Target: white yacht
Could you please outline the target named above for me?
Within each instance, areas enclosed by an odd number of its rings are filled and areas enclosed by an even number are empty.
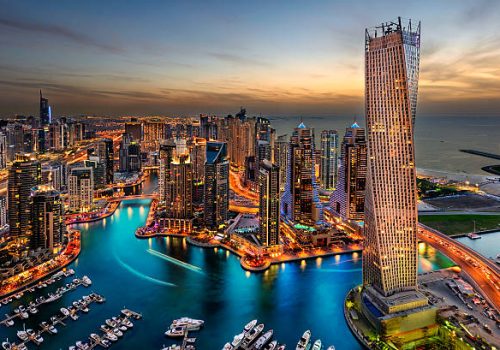
[[[322,348],[322,343],[320,339],[319,339],[315,341],[312,347],[312,350],[321,350]]]
[[[296,350],[307,350],[309,345],[311,336],[311,332],[310,330],[306,330],[303,334],[296,347]]]
[[[2,342],[2,348],[5,350],[10,350],[12,349],[12,345],[8,340],[8,338],[6,341]]]
[[[244,338],[246,333],[244,332],[241,333],[236,335],[235,335],[231,344],[234,348],[237,348],[242,342]]]
[[[275,340],[271,342],[263,349],[266,350],[275,350],[278,346],[278,342]]]
[[[272,337],[273,333],[273,329],[269,330],[260,337],[257,340],[254,345],[254,349],[256,350],[260,350],[269,342]]]
[[[252,329],[256,326],[257,322],[257,320],[255,319],[251,321],[246,325],[245,324],[244,331],[246,332],[250,331]]]
[[[184,326],[177,326],[167,330],[165,333],[166,336],[173,337],[183,337],[185,333],[185,329],[186,330]]]

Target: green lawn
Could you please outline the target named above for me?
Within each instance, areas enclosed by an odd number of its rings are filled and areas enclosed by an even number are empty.
[[[500,215],[484,215],[468,214],[462,215],[454,214],[448,215],[419,215],[419,222],[437,230],[445,234],[450,235],[460,234],[472,232],[474,228],[473,220],[476,222],[476,231],[486,230],[498,228],[500,231]]]

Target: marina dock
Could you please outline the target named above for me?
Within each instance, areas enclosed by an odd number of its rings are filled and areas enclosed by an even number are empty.
[[[50,294],[46,297],[48,298],[42,297],[37,298],[35,302],[30,303],[27,307],[19,306],[14,313],[10,315],[6,314],[6,318],[4,320],[0,321],[0,325],[6,326],[8,327],[13,326],[15,319],[25,319],[29,318],[30,314],[38,313],[38,307],[43,304],[49,303],[53,301],[58,300],[63,295],[68,292],[74,290],[81,285],[85,286],[87,287],[91,285],[91,281],[88,277],[84,276],[82,279],[76,278],[70,283],[64,287],[60,287],[55,293],[51,295]]]
[[[59,324],[66,326],[64,322],[67,318],[72,318],[75,322],[79,318],[78,313],[81,312],[87,313],[91,310],[87,307],[94,302],[101,303],[105,302],[105,298],[98,294],[93,293],[88,296],[86,296],[82,299],[75,301],[71,305],[66,308],[61,308],[61,313],[50,317],[50,322],[44,322],[40,323],[40,330],[36,331],[36,332],[31,329],[25,329],[17,331],[18,335],[22,342],[18,344],[12,343],[11,346],[11,350],[18,350],[27,349],[26,345],[30,343],[30,342],[38,346],[43,343],[43,339],[42,335],[45,333],[53,334],[53,335],[57,334],[57,329],[54,327]]]

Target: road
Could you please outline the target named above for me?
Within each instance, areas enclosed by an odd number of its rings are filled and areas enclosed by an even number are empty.
[[[495,307],[497,311],[500,310],[500,276],[498,267],[493,263],[470,248],[451,238],[443,234],[424,225],[419,224],[419,231],[418,238],[422,241],[432,246],[447,256],[459,266],[463,272],[467,274],[484,297]]]
[[[241,182],[241,179],[240,174],[232,171],[230,171],[230,189],[236,194],[240,196],[244,197],[257,203],[258,199],[258,193],[254,192],[252,192],[247,188],[244,187]]]

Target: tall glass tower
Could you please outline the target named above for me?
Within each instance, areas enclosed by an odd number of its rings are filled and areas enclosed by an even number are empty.
[[[417,199],[414,142],[414,123],[417,99],[420,49],[420,23],[416,26],[412,26],[411,20],[403,24],[400,17],[397,22],[385,23],[371,31],[366,29],[365,42],[365,101],[368,153],[367,183],[365,205],[365,246],[363,254],[363,281],[365,286],[369,286],[385,298],[401,292],[417,290]]]

